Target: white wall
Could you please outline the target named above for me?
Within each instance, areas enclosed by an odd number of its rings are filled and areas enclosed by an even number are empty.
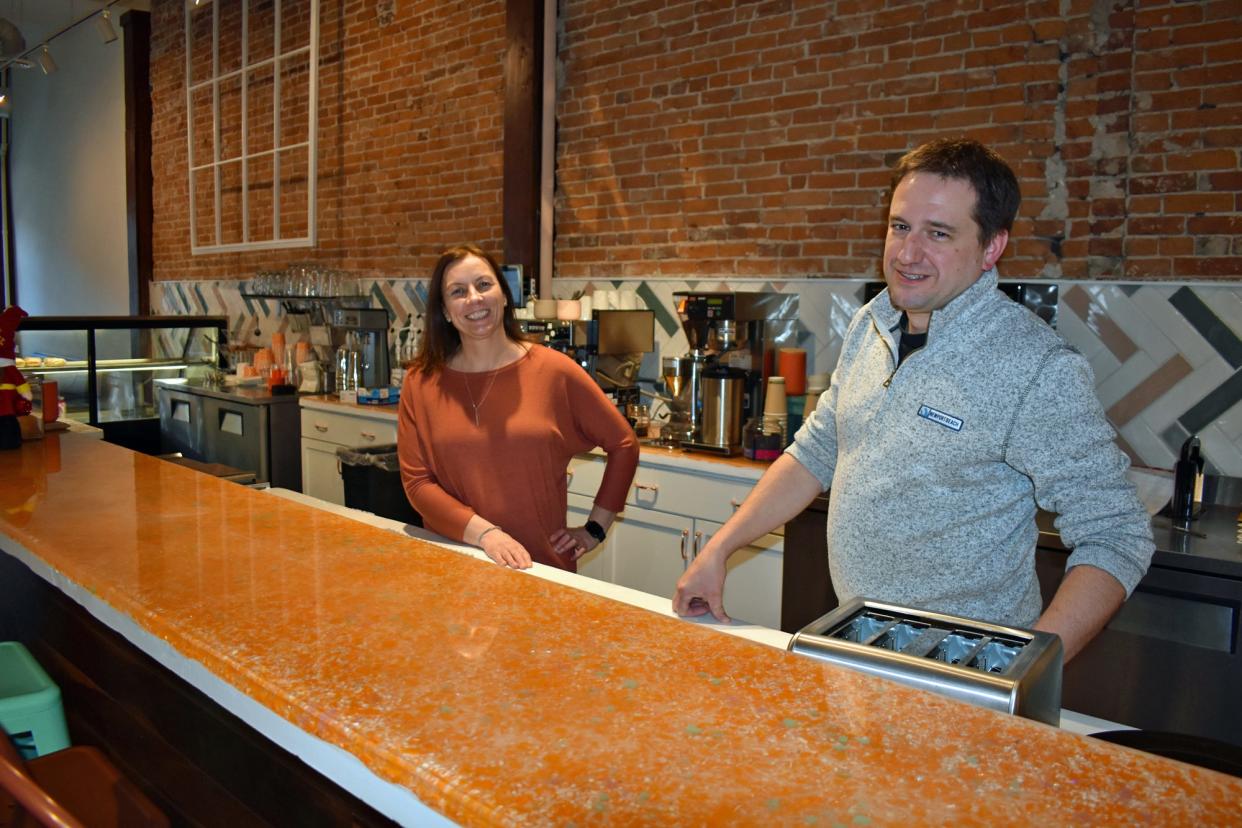
[[[129,314],[129,302],[126,209],[123,30],[116,15],[111,19],[119,39],[105,45],[91,20],[54,40],[49,48],[60,69],[46,77],[38,67],[11,70],[12,113],[10,119],[12,141],[10,161],[17,299],[30,315]],[[30,47],[38,44],[40,21],[31,19],[40,4],[26,4],[26,19],[19,23]],[[91,7],[78,3],[76,11],[83,14]],[[63,10],[57,22],[64,23]]]

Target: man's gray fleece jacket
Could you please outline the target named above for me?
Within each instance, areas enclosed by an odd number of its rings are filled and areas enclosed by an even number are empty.
[[[831,577],[840,600],[863,597],[1027,628],[1037,620],[1042,604],[1034,563],[1036,505],[1059,515],[1056,526],[1072,551],[1067,568],[1086,563],[1112,574],[1130,593],[1145,573],[1154,549],[1149,519],[1125,475],[1128,464],[1101,409],[1087,361],[1035,315],[1000,292],[993,270],[931,316],[927,343],[896,368],[900,312],[892,306],[886,289],[852,319],[831,385],[796,436],[789,453],[831,490],[827,529]]]

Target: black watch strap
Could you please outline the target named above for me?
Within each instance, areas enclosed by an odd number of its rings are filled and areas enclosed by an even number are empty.
[[[593,520],[587,520],[584,526],[585,530],[594,538],[601,543],[606,539],[607,534],[603,527],[597,522]]]

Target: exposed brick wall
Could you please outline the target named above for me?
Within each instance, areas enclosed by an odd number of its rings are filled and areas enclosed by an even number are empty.
[[[292,261],[317,261],[369,275],[425,276],[442,246],[460,240],[472,240],[500,249],[505,6],[501,0],[321,0],[318,247],[240,254],[190,255],[183,0],[153,0],[151,72],[153,117],[154,243],[155,279],[248,278],[259,270],[280,268]],[[271,165],[259,162],[251,172],[252,215],[259,231],[271,231]],[[282,199],[290,207],[281,215],[293,216],[299,186],[305,192],[305,159],[290,157],[282,172]],[[251,103],[256,115],[270,111],[271,71],[252,78]],[[222,45],[239,43],[238,3],[218,3],[227,20],[221,31]],[[239,167],[224,169],[226,205],[240,202]],[[253,1],[251,43],[263,42],[262,18],[271,3]],[[200,241],[214,226],[212,208],[199,204]],[[224,221],[225,241],[240,239],[240,224]],[[304,111],[283,119],[290,131],[304,124]],[[257,128],[250,135],[251,150],[265,148],[263,134]],[[299,3],[285,0],[287,32]],[[282,78],[286,86],[305,74],[292,69]],[[194,154],[210,156],[211,148],[199,141]],[[305,231],[294,222],[281,228],[286,234]],[[240,135],[234,135],[226,152],[240,145]],[[224,107],[233,107],[237,97],[224,96]],[[196,126],[198,136],[211,134]]]
[[[1236,0],[1167,3],[1060,0],[1045,2],[878,3],[871,0],[771,0],[764,2],[645,0],[561,0],[555,272],[562,277],[877,275],[888,167],[901,152],[932,136],[971,135],[993,144],[1019,172],[1026,199],[1002,270],[1006,276],[1166,279],[1242,279],[1242,48],[1242,15]],[[156,278],[240,278],[296,260],[320,260],[373,275],[424,275],[443,244],[467,238],[501,250],[504,1],[322,0],[318,248],[263,253],[189,255],[182,2],[154,0],[152,58]],[[295,165],[281,182],[287,200],[299,184]]]
[[[1242,12],[1237,0],[1193,2],[1006,2],[962,0],[946,3],[792,0],[758,2],[645,0],[563,0],[561,25],[556,265],[560,277],[877,275],[888,167],[901,152],[933,136],[972,135],[994,146],[1016,167],[1025,202],[1001,271],[1007,276],[1165,279],[1242,278],[1242,175],[1239,171],[1242,119]]]

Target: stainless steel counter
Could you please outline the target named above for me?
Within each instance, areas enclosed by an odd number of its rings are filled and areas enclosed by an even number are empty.
[[[208,463],[218,463],[254,474],[257,481],[297,490],[301,487],[300,431],[298,399],[297,394],[273,394],[265,385],[222,388],[205,384],[173,381],[156,383],[160,415],[161,451],[178,452],[191,459]]]
[[[1239,509],[1232,506],[1206,505],[1201,517],[1191,522],[1187,531],[1176,529],[1168,516],[1158,515],[1152,518],[1153,534],[1156,550],[1151,565],[1232,578],[1242,579],[1242,543],[1238,543]],[[1067,551],[1053,524],[1055,517],[1052,513],[1040,512],[1037,516],[1039,531],[1038,546],[1043,549]]]

